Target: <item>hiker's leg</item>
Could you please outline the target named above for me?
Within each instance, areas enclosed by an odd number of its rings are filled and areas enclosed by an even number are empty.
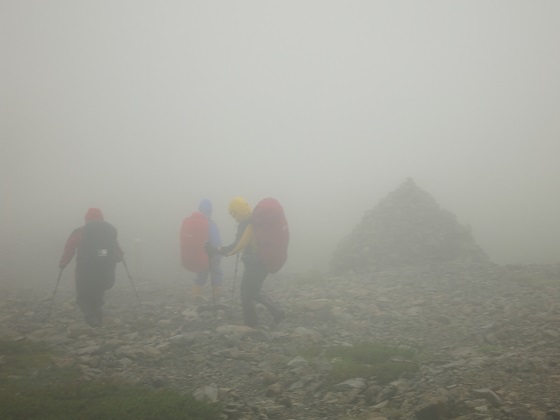
[[[79,265],[76,265],[75,274],[76,299],[79,308],[84,311],[83,305],[86,303],[85,297],[86,292],[85,287],[85,277],[80,268]]]
[[[94,320],[93,323],[97,326],[101,325],[103,318],[103,314],[102,309],[103,303],[104,289],[100,287],[96,287],[92,292],[92,299],[91,297],[92,305],[92,312]]]
[[[268,309],[272,316],[275,323],[278,323],[285,318],[285,313],[283,309],[277,303],[272,301],[269,297],[265,295],[261,292],[257,297],[257,302],[262,304]]]
[[[199,286],[202,288],[205,284],[207,280],[209,274],[209,270],[206,270],[196,273],[194,280],[194,284]]]
[[[267,273],[263,266],[257,261],[245,261],[245,267],[241,283],[240,290],[241,299],[244,316],[245,324],[251,327],[255,327],[258,325],[258,321],[255,303],[258,299],[259,293]]]
[[[108,290],[112,288],[115,282],[115,266],[110,266],[108,267],[104,267],[100,269],[97,275],[97,280],[92,288],[91,295],[91,299],[94,317],[97,325],[101,325],[103,320],[103,314],[102,307],[104,303],[104,293]]]
[[[250,265],[245,264],[244,270],[240,285],[240,294],[243,316],[245,325],[252,327],[256,327],[258,321],[257,316],[254,297],[255,296],[254,289],[252,282],[254,278],[254,274],[252,273],[252,269]]]
[[[271,300],[267,295],[262,292],[262,288],[264,281],[267,277],[268,273],[262,264],[259,264],[260,268],[259,279],[259,283],[255,285],[256,293],[255,300],[259,303],[266,307],[271,314],[273,318],[275,323],[279,322],[285,317],[285,313],[279,305]]]
[[[103,270],[104,274],[103,275],[104,279],[103,284],[103,290],[106,291],[110,289],[114,286],[115,282],[116,274],[115,275],[116,268],[116,264],[111,264],[111,265]]]
[[[213,298],[214,302],[216,302],[220,299],[222,295],[223,273],[222,269],[220,265],[221,260],[221,256],[217,255],[211,257],[210,266],[210,270],[211,282]]]
[[[193,282],[192,291],[192,295],[193,299],[197,299],[203,296],[203,288],[207,280],[209,272],[210,271],[206,270],[195,274]]]
[[[90,326],[96,324],[95,308],[94,304],[95,298],[95,293],[93,290],[92,285],[95,281],[90,270],[86,267],[77,265],[76,270],[76,287],[77,303],[84,315],[86,321]]]

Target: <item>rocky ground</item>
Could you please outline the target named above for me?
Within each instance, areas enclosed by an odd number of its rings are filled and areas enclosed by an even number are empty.
[[[3,286],[0,308],[0,334],[1,338],[45,340],[57,355],[56,364],[79,364],[85,379],[114,378],[195,393],[199,398],[223,401],[226,419],[509,419],[560,420],[560,266],[512,266],[447,264],[442,266],[393,270],[367,275],[322,276],[318,273],[271,277],[265,284],[265,291],[287,309],[287,319],[275,327],[262,307],[260,314],[264,327],[256,330],[241,326],[241,314],[237,296],[231,302],[231,283],[227,285],[226,310],[205,311],[189,300],[190,285],[180,281],[136,282],[140,303],[125,278],[107,293],[105,325],[95,329],[87,327],[74,304],[72,287],[60,288],[54,301],[52,315],[47,319],[51,301],[30,288]],[[358,378],[330,387],[325,382],[331,365],[321,352],[310,357],[308,349],[321,349],[340,344],[351,344],[362,341],[381,342],[417,351],[420,369],[389,384],[378,384],[375,377]]]

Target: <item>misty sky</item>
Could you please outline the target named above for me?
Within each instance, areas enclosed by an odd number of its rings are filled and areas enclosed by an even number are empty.
[[[124,251],[131,256],[134,240],[143,240],[145,261],[153,277],[168,271],[180,274],[177,237],[181,221],[204,197],[214,201],[214,215],[226,243],[232,241],[236,226],[226,211],[230,198],[241,194],[252,204],[270,195],[283,202],[292,232],[289,269],[324,268],[337,242],[351,231],[365,213],[410,176],[463,224],[471,225],[477,243],[498,263],[560,262],[560,1],[432,1],[122,1],[0,0],[0,122],[2,193],[2,263],[9,276],[55,276],[62,247],[71,230],[81,224],[87,207],[100,207],[119,232]]]

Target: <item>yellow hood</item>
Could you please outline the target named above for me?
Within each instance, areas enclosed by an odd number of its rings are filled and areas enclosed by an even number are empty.
[[[229,208],[229,212],[232,217],[238,222],[240,222],[248,218],[251,214],[251,210],[248,203],[244,198],[240,197],[235,197],[230,201]]]

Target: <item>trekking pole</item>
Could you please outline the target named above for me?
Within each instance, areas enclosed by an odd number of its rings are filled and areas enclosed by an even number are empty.
[[[211,284],[212,290],[212,300],[214,308],[216,306],[216,302],[215,293],[213,289],[214,286],[212,282],[213,280],[212,276],[213,270],[213,257],[217,251],[216,248],[213,247],[210,242],[206,242],[204,246],[204,248],[208,261],[208,274],[210,277]]]
[[[127,266],[126,261],[123,257],[122,261],[126,272],[131,284],[135,294],[137,298],[139,303],[140,303],[140,298],[134,285],[134,283]]]
[[[54,301],[62,274],[63,270],[63,268],[60,268],[59,274],[57,279],[54,291],[53,291],[51,303],[48,312],[46,320],[50,319],[52,311],[54,305]]]
[[[217,306],[216,295],[216,291],[213,284],[212,285],[211,283],[212,291],[211,290],[212,298],[212,303],[214,315],[215,320],[217,320],[217,309],[216,304]],[[213,278],[212,279],[213,274],[213,255],[212,255],[208,252],[208,248],[206,248],[206,250],[208,258],[208,270],[210,278],[212,284]]]
[[[239,253],[237,253],[236,258],[236,260],[234,272],[234,276],[232,288],[232,294],[231,299],[233,303],[235,291],[237,275],[238,271]]]

